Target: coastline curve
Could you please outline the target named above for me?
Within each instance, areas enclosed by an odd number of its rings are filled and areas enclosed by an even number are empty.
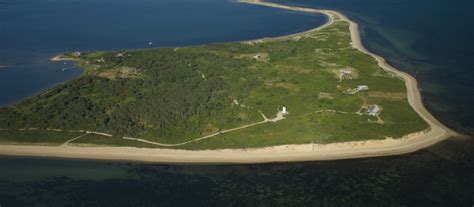
[[[405,154],[422,149],[459,134],[445,126],[429,113],[423,104],[416,79],[410,75],[395,68],[387,63],[384,58],[369,51],[362,45],[357,23],[353,22],[341,13],[333,10],[323,10],[283,5],[257,0],[242,0],[238,2],[303,12],[323,14],[328,17],[328,22],[318,27],[304,32],[273,38],[264,38],[251,41],[270,41],[302,35],[319,30],[333,23],[335,19],[348,22],[353,47],[364,53],[373,57],[381,68],[394,73],[403,78],[406,85],[408,102],[413,108],[429,125],[429,129],[421,132],[410,134],[398,139],[392,139],[360,141],[326,144],[315,144],[285,145],[261,148],[247,149],[203,150],[197,151],[170,149],[150,149],[130,147],[85,147],[61,146],[57,147],[49,146],[14,146],[4,145],[0,146],[0,154],[8,155],[54,157],[111,160],[122,160],[165,163],[253,163],[286,162],[347,159]],[[59,60],[56,56],[53,60]]]

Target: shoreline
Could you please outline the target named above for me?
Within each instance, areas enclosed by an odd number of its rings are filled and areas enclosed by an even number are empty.
[[[60,56],[62,55],[57,55],[55,56],[51,58],[50,57],[50,61],[55,61],[53,62],[62,61],[72,61],[79,62],[79,60],[74,58],[62,57]]]
[[[89,147],[59,146],[55,147],[49,146],[20,146],[0,145],[0,155],[34,156],[107,160],[133,161],[163,163],[254,163],[289,162],[348,159],[406,154],[422,149],[459,134],[449,129],[441,123],[427,111],[422,102],[416,79],[406,73],[391,66],[380,56],[369,52],[362,44],[357,24],[338,12],[330,10],[321,10],[283,5],[255,0],[243,0],[238,2],[270,7],[302,12],[322,14],[328,16],[328,22],[316,28],[304,32],[272,38],[265,38],[244,42],[277,40],[302,35],[319,30],[333,23],[335,19],[349,23],[351,38],[353,47],[366,54],[370,55],[377,61],[379,66],[385,70],[393,72],[404,79],[407,89],[407,98],[410,105],[429,125],[429,129],[421,132],[413,133],[397,139],[388,138],[383,140],[376,140],[360,141],[325,144],[314,144],[284,145],[260,148],[246,149],[203,150],[197,151],[173,149],[158,149],[127,147]],[[54,61],[67,60],[57,56],[50,59]]]

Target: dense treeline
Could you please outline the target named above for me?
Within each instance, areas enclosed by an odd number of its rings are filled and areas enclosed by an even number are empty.
[[[146,129],[150,129],[156,132],[161,136],[169,137],[174,135],[175,129],[199,131],[202,119],[196,119],[196,124],[190,124],[186,122],[193,117],[206,117],[224,108],[223,102],[227,101],[226,83],[219,75],[220,73],[216,67],[237,69],[241,67],[238,63],[224,64],[214,62],[220,59],[208,57],[213,54],[188,52],[183,54],[171,52],[166,50],[141,51],[129,53],[134,58],[117,58],[114,53],[108,53],[103,56],[105,63],[101,63],[97,73],[125,66],[137,68],[141,76],[137,78],[119,78],[111,79],[94,75],[84,75],[67,83],[54,88],[13,108],[1,109],[0,127],[7,128],[39,127],[44,128],[78,129],[97,130],[112,133],[118,135],[136,135]],[[207,73],[205,81],[198,71],[214,71],[214,73]],[[94,62],[96,58],[88,60]]]

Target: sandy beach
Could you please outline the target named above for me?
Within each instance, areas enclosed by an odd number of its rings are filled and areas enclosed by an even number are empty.
[[[60,57],[62,56],[58,55],[53,57],[49,60],[54,61],[78,61],[78,59],[72,58]]]
[[[82,147],[65,145],[56,147],[50,146],[32,146],[4,145],[0,146],[0,154],[7,155],[74,158],[135,161],[169,163],[252,163],[285,162],[348,159],[368,157],[396,155],[413,152],[437,143],[450,137],[459,135],[442,124],[427,111],[422,102],[416,79],[409,75],[391,66],[381,57],[368,51],[362,44],[357,24],[339,12],[328,10],[321,10],[288,6],[254,0],[240,2],[258,5],[304,12],[326,14],[329,18],[327,23],[317,28],[301,33],[275,38],[266,38],[253,41],[269,41],[282,38],[293,37],[318,30],[332,24],[335,20],[340,21],[345,21],[349,23],[353,47],[375,58],[381,68],[395,73],[406,81],[408,102],[414,109],[430,126],[428,130],[407,135],[397,139],[388,138],[384,140],[377,140],[337,143],[331,144],[317,144],[287,145],[254,149],[210,150],[195,151],[164,149],[151,149],[128,147]],[[57,57],[51,60],[62,60]]]

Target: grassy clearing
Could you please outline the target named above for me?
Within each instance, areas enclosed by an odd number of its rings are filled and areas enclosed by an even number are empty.
[[[15,130],[2,130],[0,133],[0,144],[24,145],[34,144],[49,145],[56,145],[58,146],[62,144],[71,139],[81,135],[82,133],[61,132],[38,130],[29,130],[25,131]]]

